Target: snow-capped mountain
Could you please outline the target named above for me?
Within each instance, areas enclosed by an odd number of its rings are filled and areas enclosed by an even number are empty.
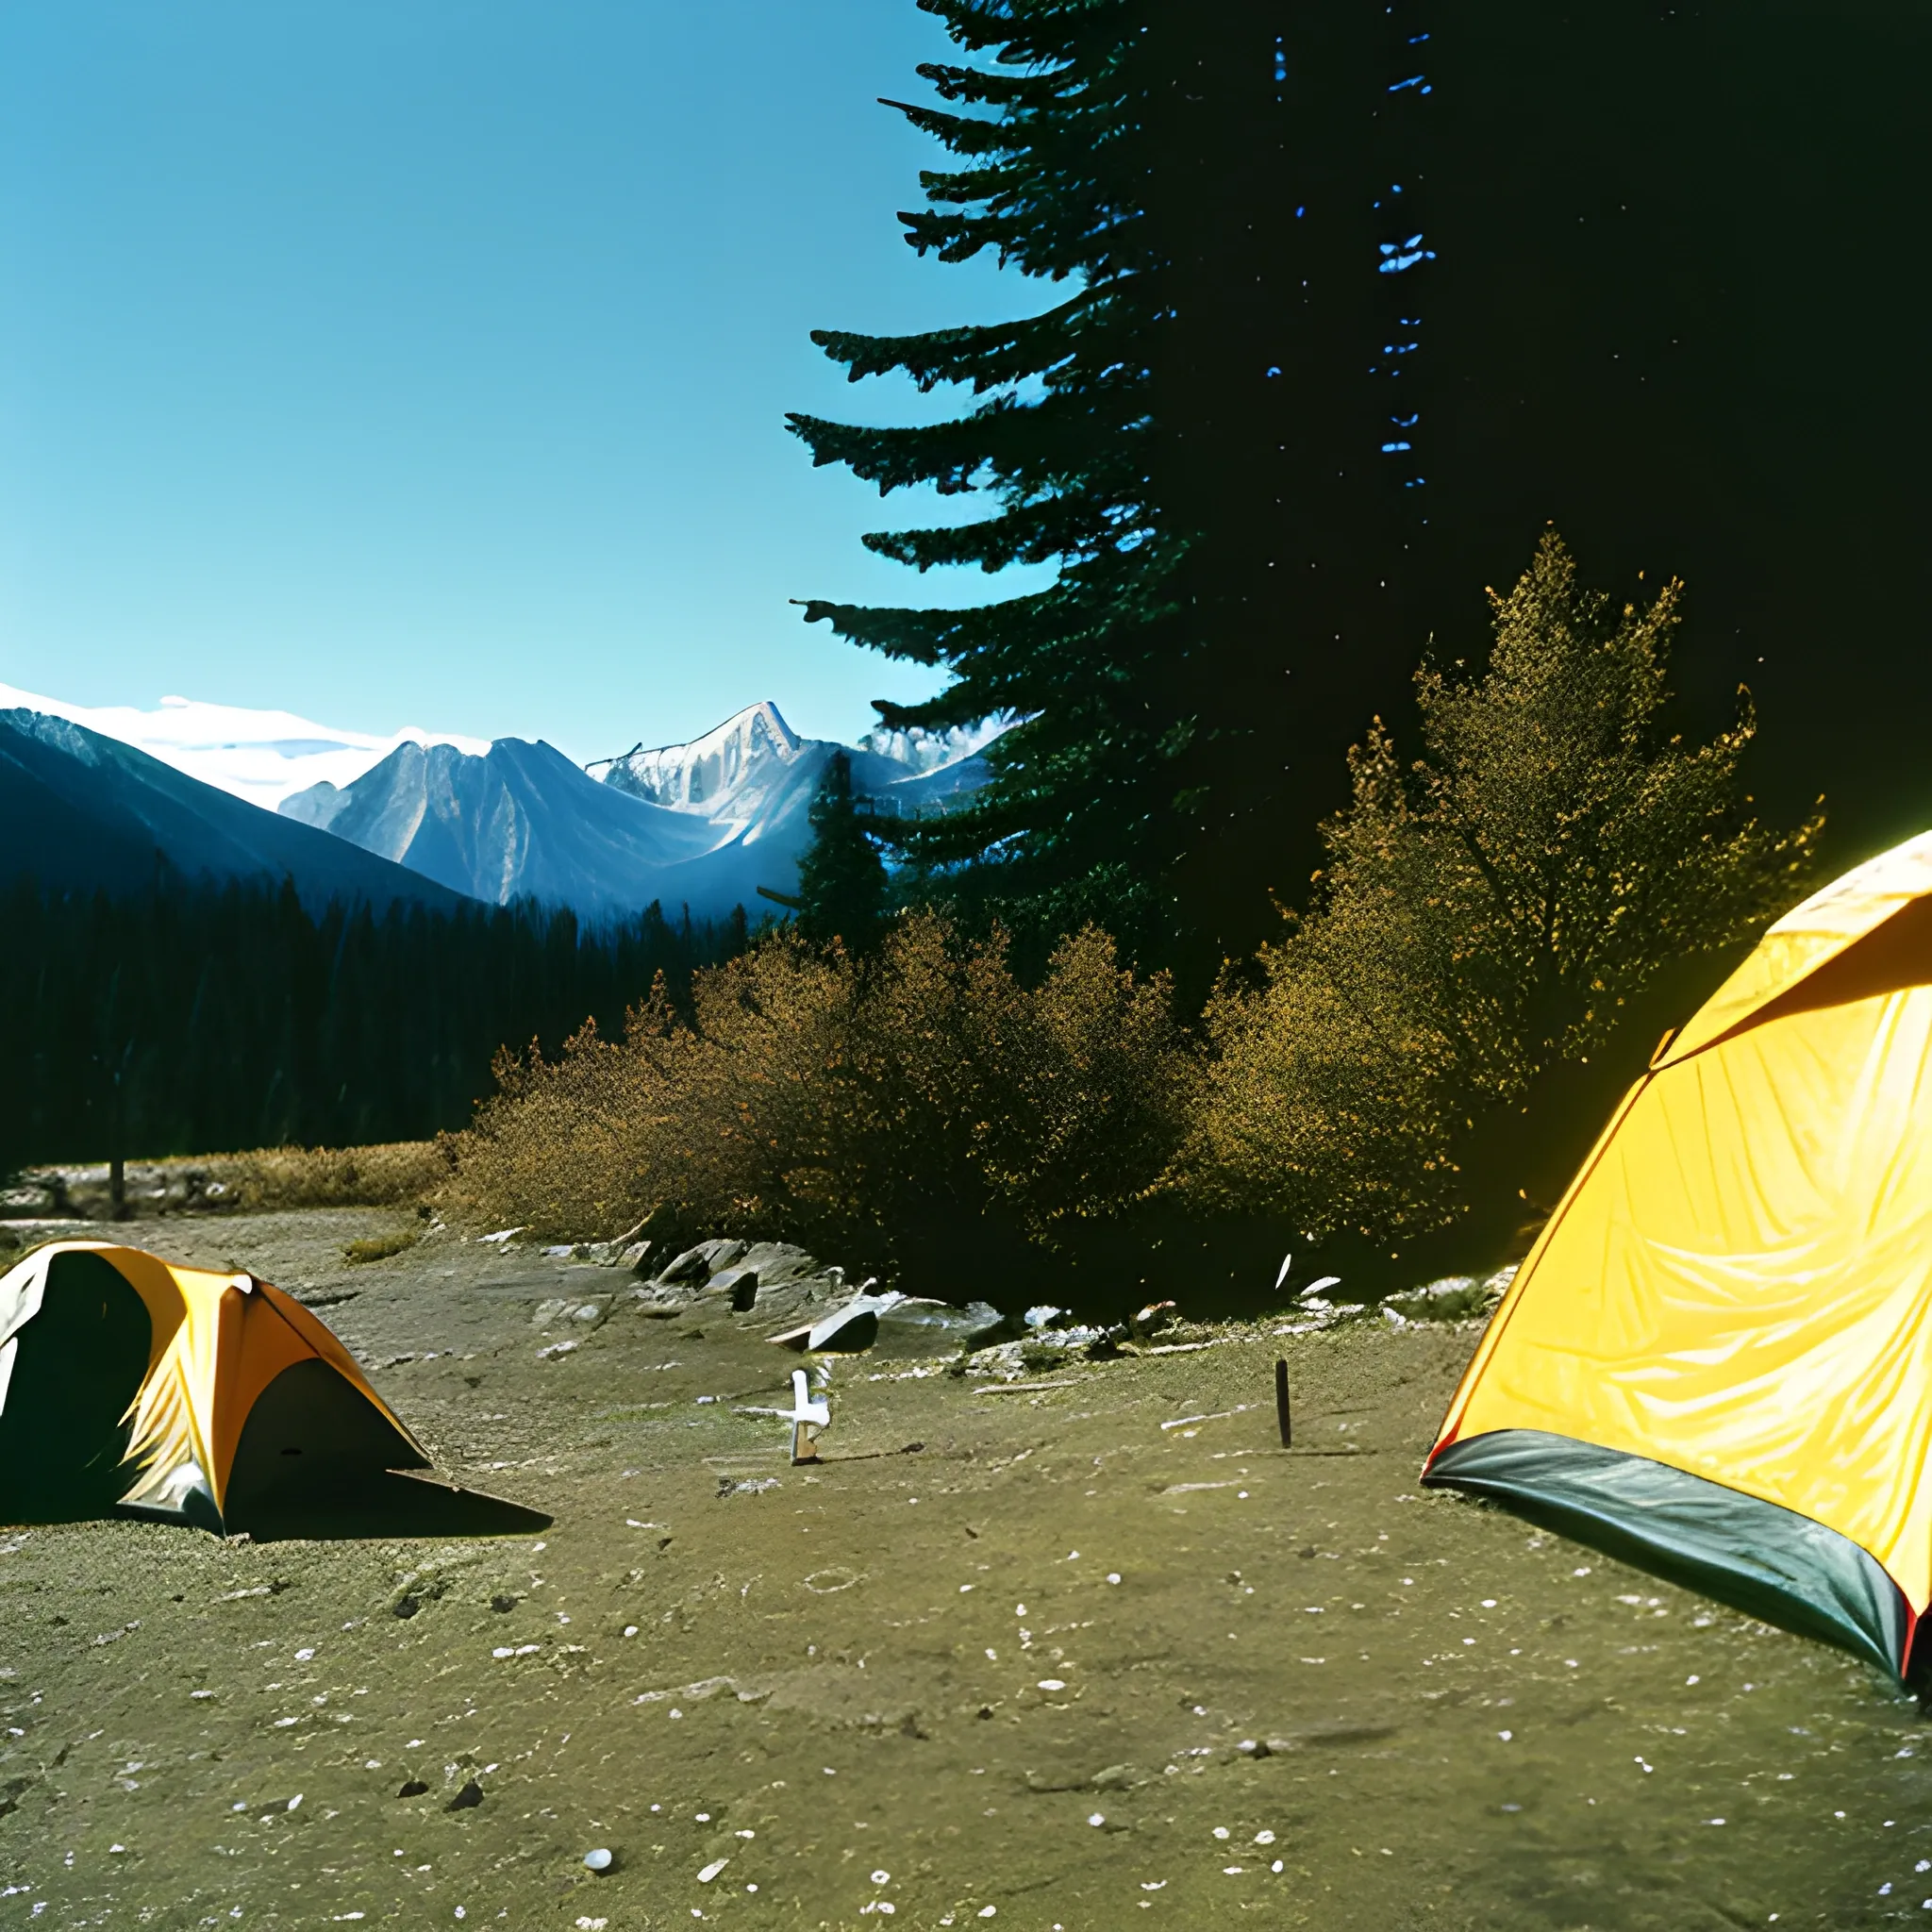
[[[44,886],[77,891],[138,892],[156,883],[158,859],[187,879],[256,878],[274,884],[291,877],[305,903],[317,909],[334,897],[385,906],[405,899],[451,909],[458,902],[440,884],[306,825],[291,822],[200,781],[118,740],[31,708],[0,710],[0,877],[31,874]]]
[[[984,747],[1006,721],[943,734],[876,730],[850,747],[797,735],[773,703],[755,704],[687,744],[643,746],[581,769],[549,745],[508,738],[492,743],[409,729],[385,737],[325,727],[294,714],[165,698],[158,708],[77,706],[0,686],[0,832],[49,881],[132,888],[147,881],[157,851],[188,874],[293,874],[307,898],[469,895],[497,904],[526,895],[598,916],[639,910],[653,901],[703,917],[763,908],[758,887],[789,896],[810,835],[809,809],[833,755],[848,752],[856,791],[885,815],[941,811],[986,781]]]
[[[488,741],[451,734],[433,735],[411,725],[386,737],[325,726],[287,711],[253,709],[166,695],[152,711],[132,706],[85,707],[0,685],[0,709],[23,709],[75,723],[100,736],[130,745],[200,781],[273,811],[290,793],[325,781],[346,786],[403,743],[447,743],[478,755],[488,750]]]
[[[479,757],[447,745],[403,745],[347,788],[321,785],[282,801],[281,816],[308,824],[470,895],[498,904],[529,895],[593,915],[641,910],[655,898],[675,907],[671,876],[715,842],[706,821],[640,802],[600,785],[547,743],[501,739]]]
[[[445,745],[405,744],[345,788],[325,782],[284,799],[279,811],[424,873],[457,891],[500,903],[528,894],[593,915],[637,911],[652,902],[716,918],[740,905],[758,911],[759,886],[789,895],[795,889],[797,861],[810,841],[809,807],[838,744],[795,735],[774,703],[748,708],[690,743],[633,750],[580,770],[546,744],[502,739],[478,757]],[[887,812],[930,811],[984,782],[987,732],[935,739],[893,733],[891,752],[863,744],[849,749],[855,789]]]

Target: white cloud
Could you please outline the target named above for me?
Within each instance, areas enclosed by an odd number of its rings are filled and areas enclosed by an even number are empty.
[[[36,695],[0,683],[0,708],[26,708],[60,717],[133,746],[195,778],[271,810],[287,795],[323,780],[346,786],[405,741],[451,744],[478,755],[488,750],[488,741],[409,726],[385,737],[325,726],[286,711],[251,709],[167,695],[153,711],[128,706],[85,707]]]

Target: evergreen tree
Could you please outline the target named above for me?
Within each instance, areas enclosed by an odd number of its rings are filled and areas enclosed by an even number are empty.
[[[884,863],[852,791],[850,758],[842,749],[833,754],[808,814],[814,839],[799,863],[798,924],[806,939],[823,946],[839,941],[855,956],[872,951],[883,932],[887,913],[888,883]]]
[[[922,0],[971,61],[922,66],[943,107],[896,106],[958,163],[922,177],[929,208],[901,216],[910,246],[952,262],[984,252],[1060,291],[1040,314],[894,339],[822,329],[813,338],[854,378],[898,371],[925,390],[955,384],[980,400],[951,423],[883,429],[792,416],[817,464],[841,462],[885,492],[915,484],[990,494],[998,512],[959,527],[874,532],[867,547],[911,566],[1057,564],[1051,588],[971,609],[884,608],[810,600],[805,615],[889,656],[949,669],[956,681],[927,704],[877,706],[886,724],[944,727],[1004,711],[1024,720],[991,748],[994,781],[963,810],[903,825],[894,838],[951,892],[1100,912],[1125,894],[1208,963],[1267,929],[1270,888],[1291,891],[1315,855],[1314,824],[1345,790],[1344,748],[1400,687],[1409,654],[1382,596],[1416,499],[1405,494],[1410,441],[1388,431],[1388,341],[1426,247],[1408,248],[1387,179],[1415,92],[1395,94],[1411,0],[1385,8],[1155,8],[1143,0]]]

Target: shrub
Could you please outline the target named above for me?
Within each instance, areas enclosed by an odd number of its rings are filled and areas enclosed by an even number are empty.
[[[1459,1206],[1461,1167],[1489,1113],[1522,1097],[1541,1073],[1605,1041],[1627,1003],[1668,963],[1740,941],[1799,896],[1822,819],[1781,836],[1757,824],[1739,788],[1739,764],[1756,728],[1747,697],[1733,726],[1701,746],[1664,734],[1665,666],[1680,586],[1671,582],[1645,610],[1578,590],[1572,558],[1552,533],[1509,595],[1491,594],[1496,640],[1483,675],[1425,665],[1416,676],[1424,757],[1405,770],[1380,720],[1351,758],[1353,802],[1323,829],[1328,862],[1309,910],[1261,954],[1255,978],[1224,977],[1206,1015],[1215,1058],[1205,1101],[1170,1184],[1198,1210],[1282,1213],[1317,1239],[1342,1229],[1384,1237],[1442,1224]]]
[[[660,986],[630,1017],[622,1042],[585,1028],[552,1063],[536,1053],[498,1059],[498,1091],[457,1141],[452,1204],[502,1224],[527,1224],[559,1238],[608,1232],[652,1215],[666,1231],[785,1237],[890,1269],[918,1249],[925,1265],[962,1274],[1026,1249],[1065,1251],[1084,1222],[1118,1216],[1158,1177],[1176,1148],[1198,1080],[1196,1057],[1174,1021],[1166,980],[1141,981],[1119,966],[1108,936],[1091,926],[1060,943],[1038,987],[1024,986],[1011,971],[1003,935],[969,943],[940,915],[924,911],[902,918],[868,961],[776,933],[740,958],[694,976],[691,1024],[677,1017]]]

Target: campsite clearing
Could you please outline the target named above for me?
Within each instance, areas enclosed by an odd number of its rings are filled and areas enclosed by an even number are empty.
[[[791,1468],[781,1407],[795,1362],[721,1308],[648,1321],[607,1303],[610,1272],[440,1238],[352,1268],[342,1247],[403,1227],[381,1210],[165,1221],[138,1239],[184,1264],[247,1268],[316,1304],[447,1478],[550,1512],[550,1528],[506,1541],[223,1541],[199,1530],[130,1521],[39,1527],[0,1536],[0,1924],[608,1926],[1013,1926],[1071,1932],[1249,1922],[1318,1927],[1655,1928],[1917,1924],[1932,1887],[1932,1737],[1911,1700],[1851,1657],[1775,1632],[1461,1497],[1422,1492],[1415,1480],[1476,1329],[1368,1325],[1278,1340],[1263,1323],[1206,1350],[1072,1366],[995,1403],[926,1363],[837,1359],[820,1466]],[[1297,1447],[1274,1441],[1275,1355],[1290,1360]]]

